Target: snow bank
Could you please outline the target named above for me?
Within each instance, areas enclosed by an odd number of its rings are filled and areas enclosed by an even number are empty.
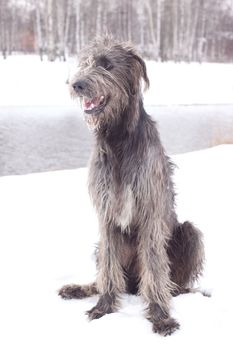
[[[151,86],[149,90],[145,95],[145,104],[150,105],[189,104],[233,104],[233,64],[209,64],[205,63],[201,64],[195,63],[157,63],[153,61],[148,61],[147,64]],[[41,62],[37,56],[25,56],[12,56],[4,60],[0,57],[0,106],[25,105],[72,105],[73,103],[70,98],[66,82],[69,75],[75,66],[75,61],[70,59],[70,61],[66,62],[57,61],[52,63],[47,61]]]
[[[151,83],[150,90],[145,95],[145,103],[149,105],[186,104],[233,104],[233,64],[225,64],[205,63],[201,64],[195,63],[158,63],[151,61],[147,62],[148,73]]]
[[[204,232],[207,262],[204,276],[200,282],[202,287],[213,289],[213,298],[205,298],[200,295],[185,295],[174,298],[172,313],[181,323],[181,329],[171,337],[164,338],[152,333],[151,325],[143,316],[144,305],[140,297],[124,295],[119,312],[108,315],[96,321],[88,322],[84,313],[96,303],[96,297],[80,301],[63,301],[56,294],[56,290],[65,283],[78,282],[84,283],[92,280],[96,274],[93,256],[94,245],[98,238],[96,217],[89,201],[86,186],[86,169],[53,172],[0,178],[0,236],[1,296],[0,300],[1,320],[1,329],[0,348],[5,350],[22,349],[57,349],[77,349],[81,346],[85,349],[93,346],[97,349],[182,349],[213,348],[232,349],[232,339],[231,335],[233,306],[232,297],[232,241],[233,223],[232,219],[233,177],[233,146],[229,145],[172,157],[178,166],[174,177],[177,193],[177,209],[180,220],[190,219]]]

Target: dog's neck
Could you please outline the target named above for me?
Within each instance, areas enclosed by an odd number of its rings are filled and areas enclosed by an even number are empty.
[[[105,140],[107,143],[111,143],[114,140],[118,140],[120,141],[131,136],[136,132],[138,124],[140,123],[141,119],[145,118],[146,114],[144,108],[142,99],[135,95],[131,97],[127,106],[121,111],[119,115],[113,115],[113,123],[107,123],[102,126],[96,133],[97,139]]]
[[[124,154],[128,148],[133,148],[136,153],[138,146],[138,141],[142,142],[146,136],[148,129],[148,125],[151,121],[150,117],[145,112],[142,99],[137,99],[137,107],[135,104],[129,103],[128,107],[125,109],[119,117],[119,122],[114,124],[109,128],[107,127],[96,134],[97,142],[101,149],[107,153],[110,152],[119,158],[123,158]]]

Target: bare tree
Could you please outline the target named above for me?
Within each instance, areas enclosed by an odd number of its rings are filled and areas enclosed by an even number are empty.
[[[156,17],[156,32],[157,38],[156,36],[157,47],[157,51],[156,56],[157,54],[158,59],[161,59],[161,41],[161,18],[162,14],[161,7],[161,0],[157,0]]]
[[[43,47],[42,34],[41,21],[41,17],[40,2],[36,0],[35,0],[35,4],[36,22],[37,40],[37,46],[39,55],[41,60],[43,60]]]
[[[63,44],[63,53],[64,51],[64,54],[68,47],[68,37],[70,25],[71,20],[72,6],[72,0],[67,0],[66,3],[66,13],[64,29]],[[65,54],[64,57],[65,59]]]
[[[56,57],[57,55],[60,59],[62,57],[64,61],[65,59],[65,44],[64,39],[65,19],[65,5],[63,0],[56,0],[55,4],[56,18],[56,24],[55,28],[57,36],[56,45]]]
[[[189,49],[188,56],[190,61],[193,59],[195,46],[196,37],[198,22],[198,20],[200,16],[200,1],[203,1],[201,0],[197,0],[194,2],[193,0],[191,10],[192,21],[190,21],[190,28],[189,45]]]
[[[147,11],[148,22],[149,26],[150,35],[153,47],[156,49],[157,42],[156,41],[155,28],[153,16],[153,12],[150,0],[146,0],[145,3],[145,7]]]
[[[77,52],[79,52],[82,46],[83,28],[81,13],[81,0],[76,0],[76,46]]]
[[[0,42],[2,54],[5,59],[7,55],[7,31],[6,14],[7,8],[6,3],[4,0],[0,0]]]
[[[23,51],[32,52],[36,50],[42,59],[45,53],[51,61],[58,57],[66,59],[67,54],[74,54],[97,35],[112,34],[117,38],[134,41],[141,53],[148,57],[160,60],[172,60],[201,61],[205,60],[220,61],[233,59],[233,16],[232,3],[228,0],[114,0],[110,1],[104,0],[25,0],[21,2],[14,0],[0,0],[0,48],[4,58],[13,51]]]
[[[9,54],[10,54],[14,51],[15,51],[16,46],[15,45],[16,34],[17,28],[17,23],[16,6],[16,2],[15,0],[11,0],[11,5],[9,11],[10,9],[10,20],[8,24],[8,27],[10,31],[9,44],[8,43],[9,49]]]
[[[48,58],[50,61],[54,61],[56,56],[55,47],[54,27],[54,0],[47,0],[47,16],[46,20],[47,24],[47,50]]]
[[[178,10],[179,0],[173,0],[172,3],[172,26],[173,36],[172,40],[173,42],[173,59],[176,61],[178,58],[178,21]]]

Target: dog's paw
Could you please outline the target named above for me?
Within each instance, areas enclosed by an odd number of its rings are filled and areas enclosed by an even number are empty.
[[[180,326],[178,322],[175,319],[171,318],[166,318],[168,319],[163,319],[153,323],[153,331],[160,334],[160,335],[165,336],[170,335],[180,328]]]
[[[86,314],[88,317],[90,321],[95,320],[102,317],[107,314],[111,312],[106,312],[106,310],[103,310],[97,306],[94,306],[91,310],[87,311]]]
[[[80,286],[72,284],[73,285],[66,285],[61,288],[58,292],[58,294],[61,298],[66,299],[81,299],[86,297],[86,294],[83,288]]]

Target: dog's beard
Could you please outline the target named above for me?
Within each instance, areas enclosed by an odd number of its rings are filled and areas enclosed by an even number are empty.
[[[90,130],[97,130],[100,126],[100,116],[98,115],[99,116],[87,114],[84,113],[84,119],[87,125]]]
[[[107,98],[104,98],[104,104],[103,108],[96,113],[93,107],[89,109],[91,110],[87,110],[83,107],[89,106],[90,100],[85,102],[82,101],[81,104],[83,111],[84,115],[84,119],[87,125],[88,129],[94,131],[109,130],[119,125],[122,119],[122,115],[123,111],[127,108],[127,104],[123,104],[126,97],[124,96],[116,102],[111,96],[107,96]]]
[[[106,97],[102,94],[99,95],[94,96],[96,97],[89,98],[91,97],[81,96],[80,98],[81,106],[84,113],[84,119],[87,124],[88,128],[92,130],[95,130],[99,128],[101,124],[102,114],[103,116],[104,111],[110,97]]]
[[[104,96],[100,96],[102,97],[96,97],[91,99],[86,97],[82,97],[81,100],[81,105],[84,115],[84,119],[87,125],[90,130],[94,130],[97,129],[99,124],[100,112],[98,114],[98,110],[100,103],[100,101],[104,99]]]
[[[104,90],[99,93],[91,93],[87,95],[83,95],[75,93],[72,88],[71,93],[73,98],[79,101],[83,114],[84,121],[86,122],[88,129],[94,131],[98,131],[102,129],[111,129],[114,125],[118,124],[121,114],[125,109],[129,103],[129,99],[127,95],[122,93],[122,91],[116,91],[114,96]]]

